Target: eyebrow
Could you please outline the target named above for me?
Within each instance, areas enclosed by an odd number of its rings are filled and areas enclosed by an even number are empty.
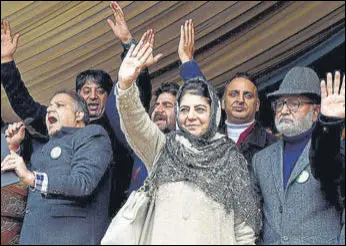
[[[53,101],[52,103],[51,101],[49,105],[56,103],[55,104],[61,103],[59,104],[64,104],[67,102],[61,101]]]
[[[89,89],[94,87],[91,85],[85,85],[84,88],[88,88]],[[99,85],[98,84],[96,88],[98,88],[96,89],[100,88],[104,89]]]
[[[197,107],[202,106],[202,107],[206,107],[208,106],[203,104],[199,104],[197,105],[193,105],[193,107]],[[192,106],[186,105],[182,105],[179,107],[190,107]]]
[[[243,91],[243,93],[250,93],[254,94],[254,92],[250,91]],[[240,92],[240,90],[235,90],[237,89],[234,90],[230,90],[230,92]]]
[[[159,103],[164,104],[169,104],[173,105],[174,103],[167,101],[165,101],[161,102],[157,101],[153,104],[161,104]]]

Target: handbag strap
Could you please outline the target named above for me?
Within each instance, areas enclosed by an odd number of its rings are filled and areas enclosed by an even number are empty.
[[[152,170],[150,174],[145,180],[143,184],[138,190],[138,192],[145,192],[147,187],[148,187],[149,195],[151,198],[156,189],[157,188],[153,187],[153,183],[152,181],[154,178],[156,174],[158,168],[158,164],[157,162],[158,158],[161,154],[161,151],[155,158],[153,162],[156,165],[154,165]]]

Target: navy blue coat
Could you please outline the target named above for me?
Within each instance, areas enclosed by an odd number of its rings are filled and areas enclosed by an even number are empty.
[[[30,189],[27,206],[20,238],[20,244],[99,244],[109,224],[108,210],[110,189],[109,182],[109,165],[112,160],[112,151],[108,135],[102,126],[95,125],[89,125],[83,128],[63,128],[45,143],[33,142],[33,153],[31,157],[31,170],[46,173],[48,177],[48,187],[46,196],[40,192]],[[56,147],[61,147],[61,155],[55,159],[51,157],[51,150]]]
[[[118,114],[116,111],[114,93],[112,91],[108,98],[106,108],[106,115],[97,120],[93,120],[90,124],[97,124],[103,126],[108,133],[112,144],[114,160],[111,173],[112,180],[111,185],[111,199],[109,207],[109,213],[110,217],[114,217],[116,213],[127,198],[127,191],[129,186],[134,162],[141,162],[138,158],[134,157],[133,151],[129,147],[123,134],[120,128],[120,122]],[[29,117],[35,120],[30,124],[37,131],[47,136],[47,129],[45,119],[47,107],[39,103],[32,98],[23,81],[14,61],[5,63],[1,63],[1,81],[12,108],[22,120]],[[137,79],[137,84],[140,90],[140,96],[144,107],[148,109],[150,105],[152,85],[151,84],[148,69],[144,69]],[[122,60],[131,46],[127,46],[121,55]],[[146,169],[140,172],[146,172]],[[144,174],[146,178],[147,173]]]

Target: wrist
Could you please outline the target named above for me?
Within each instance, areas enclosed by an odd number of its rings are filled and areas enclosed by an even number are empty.
[[[129,89],[127,88],[131,87],[131,83],[132,85],[131,81],[125,81],[119,80],[118,83],[119,89],[124,90]]]
[[[8,145],[9,150],[16,152],[20,149],[20,145],[18,144],[19,145],[13,144],[9,144],[11,145]]]
[[[1,63],[6,63],[14,60],[13,56],[7,56],[5,57],[1,57]]]
[[[127,44],[131,43],[131,41],[133,38],[131,34],[130,34],[127,36],[122,38],[121,41],[122,43],[126,45]]]
[[[183,64],[192,60],[194,58],[185,57],[181,58],[182,65]]]
[[[33,189],[35,186],[35,174],[32,172],[28,171],[28,172],[24,179],[20,180],[25,184],[31,186]]]

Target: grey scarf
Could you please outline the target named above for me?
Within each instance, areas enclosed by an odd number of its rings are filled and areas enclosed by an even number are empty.
[[[166,135],[166,142],[159,158],[156,164],[157,166],[156,174],[153,180],[154,185],[159,186],[166,183],[184,181],[188,181],[195,184],[210,197],[215,201],[223,205],[227,213],[234,209],[235,216],[239,217],[244,221],[258,234],[261,224],[261,214],[259,198],[254,189],[247,166],[247,162],[243,156],[238,150],[234,143],[224,135],[217,134],[215,129],[219,120],[216,120],[218,108],[217,99],[213,98],[213,90],[208,82],[201,80],[201,83],[208,83],[208,87],[212,98],[212,117],[210,127],[214,129],[209,129],[206,134],[199,139],[182,129]],[[177,100],[179,100],[180,90],[177,96]],[[177,125],[181,129],[181,124]],[[178,103],[175,104],[179,107]]]

